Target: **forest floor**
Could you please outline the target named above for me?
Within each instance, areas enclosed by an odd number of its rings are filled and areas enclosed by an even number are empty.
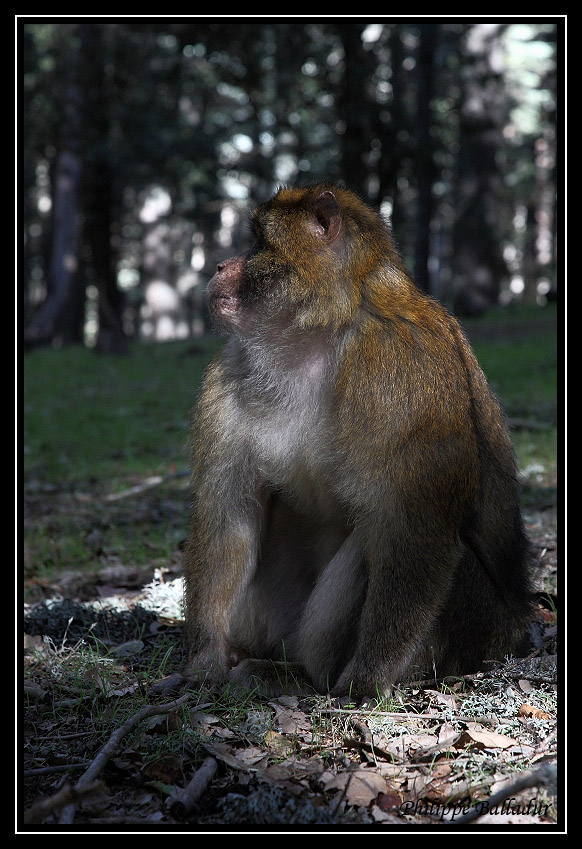
[[[183,661],[182,630],[181,547],[189,509],[188,479],[182,468],[169,461],[154,474],[123,470],[114,482],[96,475],[64,480],[45,470],[39,441],[25,478],[24,712],[20,729],[19,829],[24,832],[71,831],[288,831],[455,830],[493,825],[517,832],[534,828],[560,829],[557,794],[557,581],[556,458],[546,426],[554,427],[556,413],[540,391],[532,401],[511,399],[524,486],[524,517],[536,554],[535,588],[539,592],[530,657],[487,666],[480,674],[400,687],[380,703],[353,704],[310,694],[269,699],[222,690],[151,690],[158,681],[172,682]]]

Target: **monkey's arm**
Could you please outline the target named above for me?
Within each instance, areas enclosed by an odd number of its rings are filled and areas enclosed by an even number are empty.
[[[229,627],[238,601],[256,568],[258,546],[262,524],[262,508],[253,468],[240,442],[236,412],[218,359],[210,367],[205,377],[192,433],[195,500],[189,536],[185,552],[185,594],[188,653],[187,677],[221,681],[232,666],[240,660],[240,655],[229,641]],[[233,452],[233,445],[238,440],[240,449]]]

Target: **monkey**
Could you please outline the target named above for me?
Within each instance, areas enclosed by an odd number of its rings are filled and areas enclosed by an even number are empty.
[[[184,560],[185,624],[188,658],[184,674],[189,681],[234,685],[272,695],[309,688],[318,693],[383,696],[401,682],[475,672],[485,661],[504,658],[523,648],[530,612],[530,546],[523,524],[513,448],[502,411],[456,318],[416,286],[406,272],[387,222],[349,190],[326,182],[298,188],[281,188],[250,215],[253,243],[248,251],[219,263],[208,287],[208,304],[215,328],[228,339],[205,372],[194,411],[191,433],[194,501]]]

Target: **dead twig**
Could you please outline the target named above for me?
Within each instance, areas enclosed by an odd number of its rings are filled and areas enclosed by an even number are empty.
[[[191,693],[187,693],[172,702],[161,705],[149,705],[145,706],[116,729],[98,753],[86,771],[77,782],[73,789],[77,792],[89,783],[93,781],[113,755],[124,736],[143,720],[152,716],[162,715],[171,712],[179,707],[191,697]],[[59,820],[59,824],[69,824],[73,821],[76,807],[76,803],[70,803],[63,809]]]
[[[357,740],[352,738],[344,738],[343,743],[343,748],[359,751],[363,751],[394,764],[399,765],[401,764],[397,756],[377,746],[370,742]]]
[[[107,502],[112,502],[140,494],[153,488],[164,484],[174,479],[185,476],[189,474],[188,470],[182,470],[169,474],[165,476],[152,476],[145,479],[142,483],[124,490],[118,493],[111,493],[105,496],[104,500]]]
[[[324,708],[312,710],[312,714],[325,715],[360,715],[364,712],[369,714],[374,717],[391,718],[408,722],[412,720],[431,720],[441,722],[446,718],[443,714],[451,714],[452,721],[458,721],[468,723],[475,723],[495,725],[499,724],[499,718],[493,715],[471,716],[454,714],[451,710],[446,710],[442,713],[431,714],[425,713],[389,712],[384,711],[368,710],[364,711],[357,709],[353,710],[345,709]]]
[[[53,811],[69,804],[73,804],[105,789],[105,785],[102,781],[98,780],[90,782],[79,788],[66,784],[56,793],[50,797],[46,797],[36,802],[29,808],[25,811],[23,819],[25,824],[31,824],[41,822]]]
[[[80,763],[75,763],[60,765],[56,765],[36,768],[26,769],[22,772],[24,777],[54,774],[83,768],[87,766],[87,762],[78,762]]]
[[[197,805],[199,800],[212,780],[218,768],[217,762],[213,757],[207,756],[191,780],[185,788],[175,788],[172,794],[173,800],[170,807],[170,813],[177,818],[182,818],[192,811]]]

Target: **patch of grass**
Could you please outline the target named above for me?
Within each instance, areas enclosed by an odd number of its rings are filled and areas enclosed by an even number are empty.
[[[553,482],[556,472],[558,403],[558,357],[557,318],[555,305],[546,308],[528,307],[495,311],[481,319],[465,321],[464,325],[478,359],[512,426],[511,433],[520,469],[528,476],[534,475],[538,481]]]
[[[189,507],[186,446],[190,412],[204,369],[221,343],[217,338],[195,343],[133,344],[127,357],[105,357],[83,348],[33,351],[24,357],[24,432],[23,445],[26,506],[25,515],[25,578],[33,599],[38,588],[54,580],[65,570],[90,572],[115,562],[135,566],[168,562],[185,533]],[[149,480],[168,480],[164,485],[131,492]]]
[[[191,343],[133,344],[127,357],[101,356],[87,349],[39,350],[27,354],[24,359],[24,475],[46,482],[114,481],[132,475],[151,474],[184,464],[189,415],[203,371],[220,342],[214,338],[197,343],[198,353],[190,354]]]

